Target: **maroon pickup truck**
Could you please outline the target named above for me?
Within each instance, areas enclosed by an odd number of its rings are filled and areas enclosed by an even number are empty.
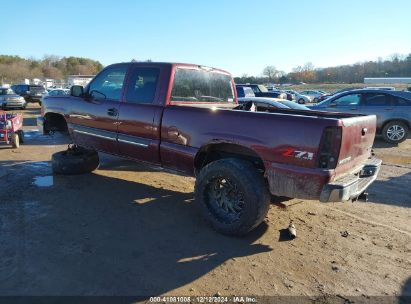
[[[189,64],[139,62],[114,64],[105,68],[85,87],[75,86],[71,87],[71,96],[45,98],[38,123],[46,133],[57,131],[68,131],[75,147],[53,155],[53,168],[56,173],[70,174],[93,171],[98,165],[98,151],[109,153],[179,171],[196,177],[195,192],[195,202],[204,218],[219,232],[234,235],[246,234],[262,222],[269,208],[271,195],[305,199],[317,199],[323,202],[333,202],[357,199],[376,178],[382,161],[370,157],[376,130],[376,117],[314,111],[262,108],[251,105],[239,107],[232,75],[218,69]]]

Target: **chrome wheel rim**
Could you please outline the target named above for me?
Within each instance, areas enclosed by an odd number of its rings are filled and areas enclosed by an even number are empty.
[[[398,141],[402,139],[405,135],[405,130],[402,126],[398,125],[392,125],[387,131],[387,136],[390,140],[394,141]]]

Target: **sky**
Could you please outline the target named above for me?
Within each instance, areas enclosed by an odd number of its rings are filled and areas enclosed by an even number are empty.
[[[45,55],[71,56],[86,57],[100,61],[103,65],[135,59],[156,61],[192,63],[222,68],[237,76],[245,74],[259,76],[267,65],[274,65],[277,69],[289,72],[295,67],[310,62],[317,68],[347,64],[387,57],[395,53],[402,54],[411,54],[411,0],[248,0],[96,0],[36,1],[24,0],[2,1],[2,14],[0,25],[3,35],[0,45],[0,54],[35,58],[40,59]]]

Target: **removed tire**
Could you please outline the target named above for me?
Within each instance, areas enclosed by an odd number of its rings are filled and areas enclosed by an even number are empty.
[[[13,149],[14,148],[19,148],[20,146],[20,139],[18,134],[17,133],[13,133],[11,136],[11,141]]]
[[[55,153],[52,156],[52,169],[55,174],[70,175],[90,173],[99,167],[99,159],[97,151],[87,149],[80,147],[69,147],[68,150]]]
[[[228,158],[215,161],[209,164],[202,169],[197,177],[195,187],[195,203],[201,214],[205,219],[214,229],[222,234],[240,236],[245,235],[259,225],[264,219],[268,211],[270,203],[270,194],[268,190],[268,186],[262,174],[250,163],[243,160],[232,158]]]
[[[404,141],[408,138],[408,132],[409,132],[408,128],[406,124],[400,121],[391,121],[385,125],[382,131],[382,135],[383,135],[385,141],[389,143],[396,144],[400,143]]]

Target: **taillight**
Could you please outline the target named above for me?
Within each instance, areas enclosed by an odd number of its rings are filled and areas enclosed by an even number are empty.
[[[342,127],[326,127],[323,134],[321,141],[318,159],[318,165],[320,168],[333,169],[336,167],[341,145],[342,133]]]

